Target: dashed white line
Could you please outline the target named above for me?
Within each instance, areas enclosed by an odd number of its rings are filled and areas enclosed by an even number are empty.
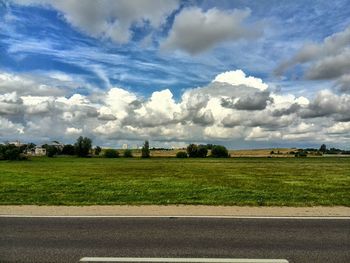
[[[142,262],[161,263],[159,262],[166,263],[288,263],[287,259],[251,259],[235,258],[237,259],[231,258],[147,258],[125,257],[85,257],[81,259],[80,258],[80,262],[133,262],[137,263]]]

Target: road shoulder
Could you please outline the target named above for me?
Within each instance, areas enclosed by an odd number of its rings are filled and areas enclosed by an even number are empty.
[[[258,207],[236,206],[220,206],[188,205],[175,205],[161,206],[153,205],[131,206],[127,205],[85,206],[47,206],[25,205],[20,206],[4,205],[0,207],[0,215],[16,215],[39,216],[232,216],[263,217],[267,216],[276,217],[287,217],[291,216],[302,217],[314,216],[323,217],[350,217],[350,207],[344,207],[340,206],[328,207],[319,206],[315,207]]]

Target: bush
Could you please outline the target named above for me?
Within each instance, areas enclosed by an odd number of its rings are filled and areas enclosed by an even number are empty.
[[[130,149],[126,149],[124,152],[124,155],[122,155],[126,158],[132,158],[133,156],[132,151]]]
[[[307,152],[305,151],[298,151],[295,155],[295,157],[307,157]]]
[[[118,158],[119,156],[119,152],[117,150],[111,149],[106,149],[104,152],[104,157],[107,158]]]
[[[217,158],[228,158],[229,156],[228,149],[227,151],[226,147],[219,145],[215,145],[214,147],[213,145],[211,152],[211,156]]]
[[[188,156],[186,152],[182,151],[176,153],[176,158],[187,158]]]

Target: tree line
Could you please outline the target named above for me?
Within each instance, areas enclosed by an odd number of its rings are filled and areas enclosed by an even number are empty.
[[[118,150],[112,149],[103,149],[99,146],[92,148],[92,140],[87,137],[80,136],[74,144],[58,145],[60,146],[45,144],[41,146],[46,150],[47,157],[53,157],[59,155],[67,155],[83,157],[101,156],[107,158],[117,158],[119,157],[132,158],[133,154],[132,150],[128,149],[123,150],[122,155]],[[204,145],[202,144],[192,144],[187,145],[186,151],[180,151],[176,153],[176,158],[204,158],[208,157],[219,158],[228,158],[230,155],[226,147],[221,145],[209,144]],[[32,143],[17,146],[13,144],[0,144],[0,160],[27,160],[27,153],[35,149],[36,145]],[[303,149],[299,149],[295,152],[289,152],[295,154],[295,157],[305,157],[310,153],[319,153],[319,155],[326,154],[350,154],[350,151],[346,151],[334,148],[328,149],[324,143],[319,149],[309,148]],[[143,145],[141,151],[141,158],[151,158],[150,151],[157,148],[150,148],[149,142],[147,139]],[[276,154],[272,150],[270,154]]]

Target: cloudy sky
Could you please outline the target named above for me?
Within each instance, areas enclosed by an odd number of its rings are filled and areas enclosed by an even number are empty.
[[[118,147],[124,143],[136,145],[149,138],[152,146],[182,146],[190,142],[223,144],[231,148],[251,148],[289,146],[319,147],[321,143],[350,150],[350,4],[348,0],[323,1],[287,1],[191,0],[187,1],[167,0],[87,0],[83,1],[65,0],[0,0],[0,141],[17,140],[39,143],[56,140],[72,144],[79,135],[92,137],[95,145]]]

